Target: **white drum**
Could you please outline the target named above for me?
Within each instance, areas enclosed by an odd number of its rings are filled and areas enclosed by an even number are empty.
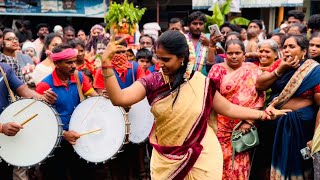
[[[154,117],[150,110],[151,108],[147,100],[147,98],[146,98],[141,101],[131,106],[131,108],[128,114],[128,118],[130,123],[130,131],[129,140],[133,143],[141,143],[145,141],[148,137],[152,129],[154,121]]]
[[[20,167],[30,167],[39,164],[49,157],[56,147],[58,147],[60,143],[62,135],[62,126],[61,121],[55,110],[44,102],[32,99],[21,99],[9,105],[0,115],[0,123],[15,122],[20,124],[24,124],[22,129],[14,136],[7,136],[1,133],[0,136],[0,157],[9,164]]]
[[[69,126],[69,130],[73,130],[83,135],[78,139],[73,147],[78,155],[89,162],[96,163],[104,162],[113,158],[117,153],[121,151],[123,144],[127,143],[127,139],[129,130],[127,118],[127,115],[123,109],[112,105],[111,101],[101,96],[97,96],[95,97],[91,97],[85,100],[78,105],[74,111],[71,118]]]

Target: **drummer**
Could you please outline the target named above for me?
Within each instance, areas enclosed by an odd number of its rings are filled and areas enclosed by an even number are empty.
[[[76,143],[77,139],[80,138],[80,133],[73,131],[68,131],[70,119],[75,107],[80,103],[80,99],[75,75],[74,75],[76,68],[76,60],[78,52],[69,45],[63,44],[54,48],[51,57],[54,63],[55,67],[54,71],[44,79],[37,85],[36,90],[38,93],[43,94],[46,90],[51,89],[57,94],[57,99],[53,104],[59,114],[62,121],[64,131],[63,133],[64,139],[60,142],[61,147],[56,149],[54,153],[54,157],[48,159],[42,167],[43,173],[43,177],[45,180],[50,179],[54,180],[59,179],[68,179],[69,176],[72,179],[94,179],[94,169],[84,161],[79,159],[79,156],[74,151],[71,145]],[[87,77],[80,71],[78,73],[83,94],[86,96],[94,96],[98,94],[96,92],[92,87]]]
[[[46,101],[49,103],[51,102],[49,101],[45,98],[49,92],[50,91],[45,91],[43,96],[30,89],[17,77],[10,66],[6,64],[2,63],[0,63],[0,67],[2,68],[3,72],[5,75],[5,77],[2,76],[2,73],[0,73],[0,114],[1,114],[4,108],[10,104],[9,98],[9,92],[8,87],[7,87],[5,82],[7,81],[10,88],[13,92],[22,97],[41,99]],[[0,124],[0,133],[2,133],[8,136],[13,136],[17,134],[23,127],[20,125],[14,122],[7,122],[9,123]],[[9,166],[3,162],[0,165],[0,175],[1,179],[12,179],[12,166]],[[53,101],[55,98],[53,95],[52,97]]]

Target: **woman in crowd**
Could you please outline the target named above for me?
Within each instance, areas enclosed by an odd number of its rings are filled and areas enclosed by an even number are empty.
[[[256,87],[261,90],[272,89],[271,100],[277,100],[276,106],[281,109],[291,109],[294,111],[287,114],[287,116],[279,117],[276,121],[273,147],[272,151],[271,170],[271,175],[270,179],[312,179],[312,160],[303,160],[300,150],[306,147],[306,143],[312,139],[315,124],[315,120],[320,118],[317,114],[320,102],[320,78],[314,78],[320,76],[320,66],[313,60],[306,60],[306,55],[308,48],[308,41],[305,36],[299,35],[293,35],[286,38],[283,45],[283,59],[279,59],[269,68],[268,72],[264,72],[258,79]]]
[[[113,104],[117,106],[130,106],[138,102],[147,96],[149,102],[152,106],[151,110],[155,117],[155,124],[150,136],[150,142],[154,146],[151,159],[151,175],[153,179],[222,179],[222,153],[217,139],[212,128],[208,126],[209,116],[212,108],[218,113],[232,118],[247,119],[267,119],[271,118],[269,114],[281,115],[287,112],[274,109],[272,105],[265,111],[260,111],[239,106],[233,104],[228,101],[215,90],[215,84],[198,72],[191,73],[192,67],[190,67],[195,59],[193,46],[188,44],[184,35],[177,31],[170,30],[163,33],[159,38],[157,42],[157,56],[162,72],[153,73],[135,82],[126,89],[121,90],[115,77],[111,62],[112,58],[118,58],[115,52],[124,50],[122,46],[118,46],[120,40],[109,43],[103,57],[103,68],[102,72],[105,80],[105,87]],[[191,61],[189,64],[189,53],[188,48],[191,49]]]
[[[13,30],[9,29],[5,29],[3,32],[3,42],[2,53],[8,56],[12,57],[16,59],[20,67],[23,69],[27,66],[30,65],[34,65],[34,64],[30,56],[23,54],[22,53],[20,50],[19,41],[16,35]]]
[[[86,52],[88,57],[85,57],[88,59],[93,56],[95,55],[95,48],[97,45],[98,40],[103,39],[105,35],[105,30],[101,25],[97,24],[93,26],[90,31],[90,35],[87,41],[86,46]]]
[[[318,62],[320,62],[320,32],[314,32],[309,41],[309,49],[308,54],[309,52],[309,58],[310,58],[317,61]]]
[[[258,129],[260,144],[255,150],[254,159],[253,157],[252,164],[250,174],[250,178],[255,179],[263,180],[265,179],[269,179],[270,175],[270,168],[273,142],[275,129],[275,121],[265,121],[263,122],[258,122]],[[278,51],[279,51],[277,42],[271,39],[263,40],[263,41],[259,42],[258,47],[259,48],[258,53],[259,61],[253,62],[263,71],[267,71],[272,64],[278,59]],[[265,105],[266,105],[271,94],[271,89],[269,88],[266,92],[266,98]]]
[[[80,29],[81,30],[78,30],[77,34],[77,38],[78,38],[85,43],[87,42],[87,36],[84,30]]]
[[[50,33],[45,39],[44,46],[41,57],[41,63],[40,63],[36,66],[34,71],[32,74],[33,79],[36,85],[41,82],[44,78],[50,74],[51,74],[55,67],[53,62],[50,57],[51,52],[53,48],[61,44],[62,44],[62,40],[61,36],[57,35],[53,33]]]
[[[71,46],[73,48],[78,50],[78,53],[76,62],[76,66],[77,70],[88,69],[93,74],[95,74],[95,70],[93,62],[88,61],[90,60],[85,59],[85,46],[84,42],[77,38],[75,38],[75,39],[68,42]]]
[[[225,49],[226,51],[226,57],[224,62],[212,66],[208,76],[215,83],[218,92],[229,101],[234,104],[254,109],[259,109],[263,107],[265,97],[265,93],[262,91],[257,91],[254,85],[261,71],[258,66],[249,62],[245,62],[245,47],[241,40],[234,40],[227,41]],[[242,121],[242,123],[239,129],[245,132],[252,126],[252,121],[231,118],[218,114],[217,119],[217,127],[218,129],[216,134],[222,148],[224,161],[223,166],[223,179],[248,179],[250,168],[250,151],[239,153],[236,154],[234,160],[234,170],[232,166],[232,154],[231,135],[234,128],[238,123]]]
[[[266,71],[278,58],[279,51],[277,42],[271,39],[267,39],[269,40],[265,40],[258,43],[258,53],[259,61],[257,65],[259,66],[262,71]]]

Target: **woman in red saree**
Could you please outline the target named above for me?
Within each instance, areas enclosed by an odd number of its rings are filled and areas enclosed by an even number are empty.
[[[127,88],[121,90],[113,73],[111,63],[111,59],[115,56],[115,52],[123,50],[119,45],[119,40],[110,42],[103,56],[103,73],[105,81],[105,87],[113,104],[119,106],[129,106],[138,102],[147,96],[148,100],[152,107],[151,111],[154,114],[155,120],[154,126],[150,136],[150,143],[154,146],[150,166],[152,179],[186,179],[190,180],[194,179],[209,180],[222,178],[222,165],[223,161],[221,148],[212,128],[208,125],[210,113],[212,109],[218,113],[234,118],[247,119],[271,119],[270,115],[273,114],[279,116],[286,114],[287,110],[280,111],[273,108],[273,104],[269,107],[267,112],[250,109],[232,104],[215,91],[215,84],[199,72],[192,73],[190,79],[185,75],[189,63],[189,54],[188,45],[184,35],[177,31],[167,31],[159,37],[157,44],[157,56],[162,72],[153,73],[137,81]]]
[[[262,72],[255,64],[248,62],[244,62],[245,58],[245,48],[243,43],[239,40],[231,40],[226,43],[226,55],[225,62],[214,65],[207,76],[214,82],[219,93],[229,101],[234,104],[254,109],[259,109],[264,106],[265,94],[263,91],[257,91],[255,87],[256,81],[258,77]],[[223,174],[223,179],[237,179],[241,180],[248,179],[250,170],[250,151],[235,154],[234,163],[234,169],[232,166],[232,154],[231,135],[234,128],[241,120],[231,118],[218,114],[217,119],[217,136],[222,148],[224,161]],[[250,122],[243,121],[240,129],[244,131],[248,130],[251,126]]]

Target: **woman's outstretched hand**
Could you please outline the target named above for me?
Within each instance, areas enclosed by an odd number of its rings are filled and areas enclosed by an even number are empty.
[[[129,37],[126,35],[121,38],[122,39],[116,40],[115,41],[115,36],[112,36],[110,41],[107,46],[103,54],[101,60],[102,58],[102,64],[110,64],[110,62],[115,53],[127,50],[125,46],[119,45],[121,42],[125,41],[126,37],[127,38]]]
[[[291,112],[293,111],[289,109],[285,109],[279,110],[275,108],[275,107],[279,100],[277,99],[276,99],[272,101],[270,105],[266,108],[265,113],[268,115],[262,120],[273,120],[283,115],[285,115],[288,113],[286,112]]]

